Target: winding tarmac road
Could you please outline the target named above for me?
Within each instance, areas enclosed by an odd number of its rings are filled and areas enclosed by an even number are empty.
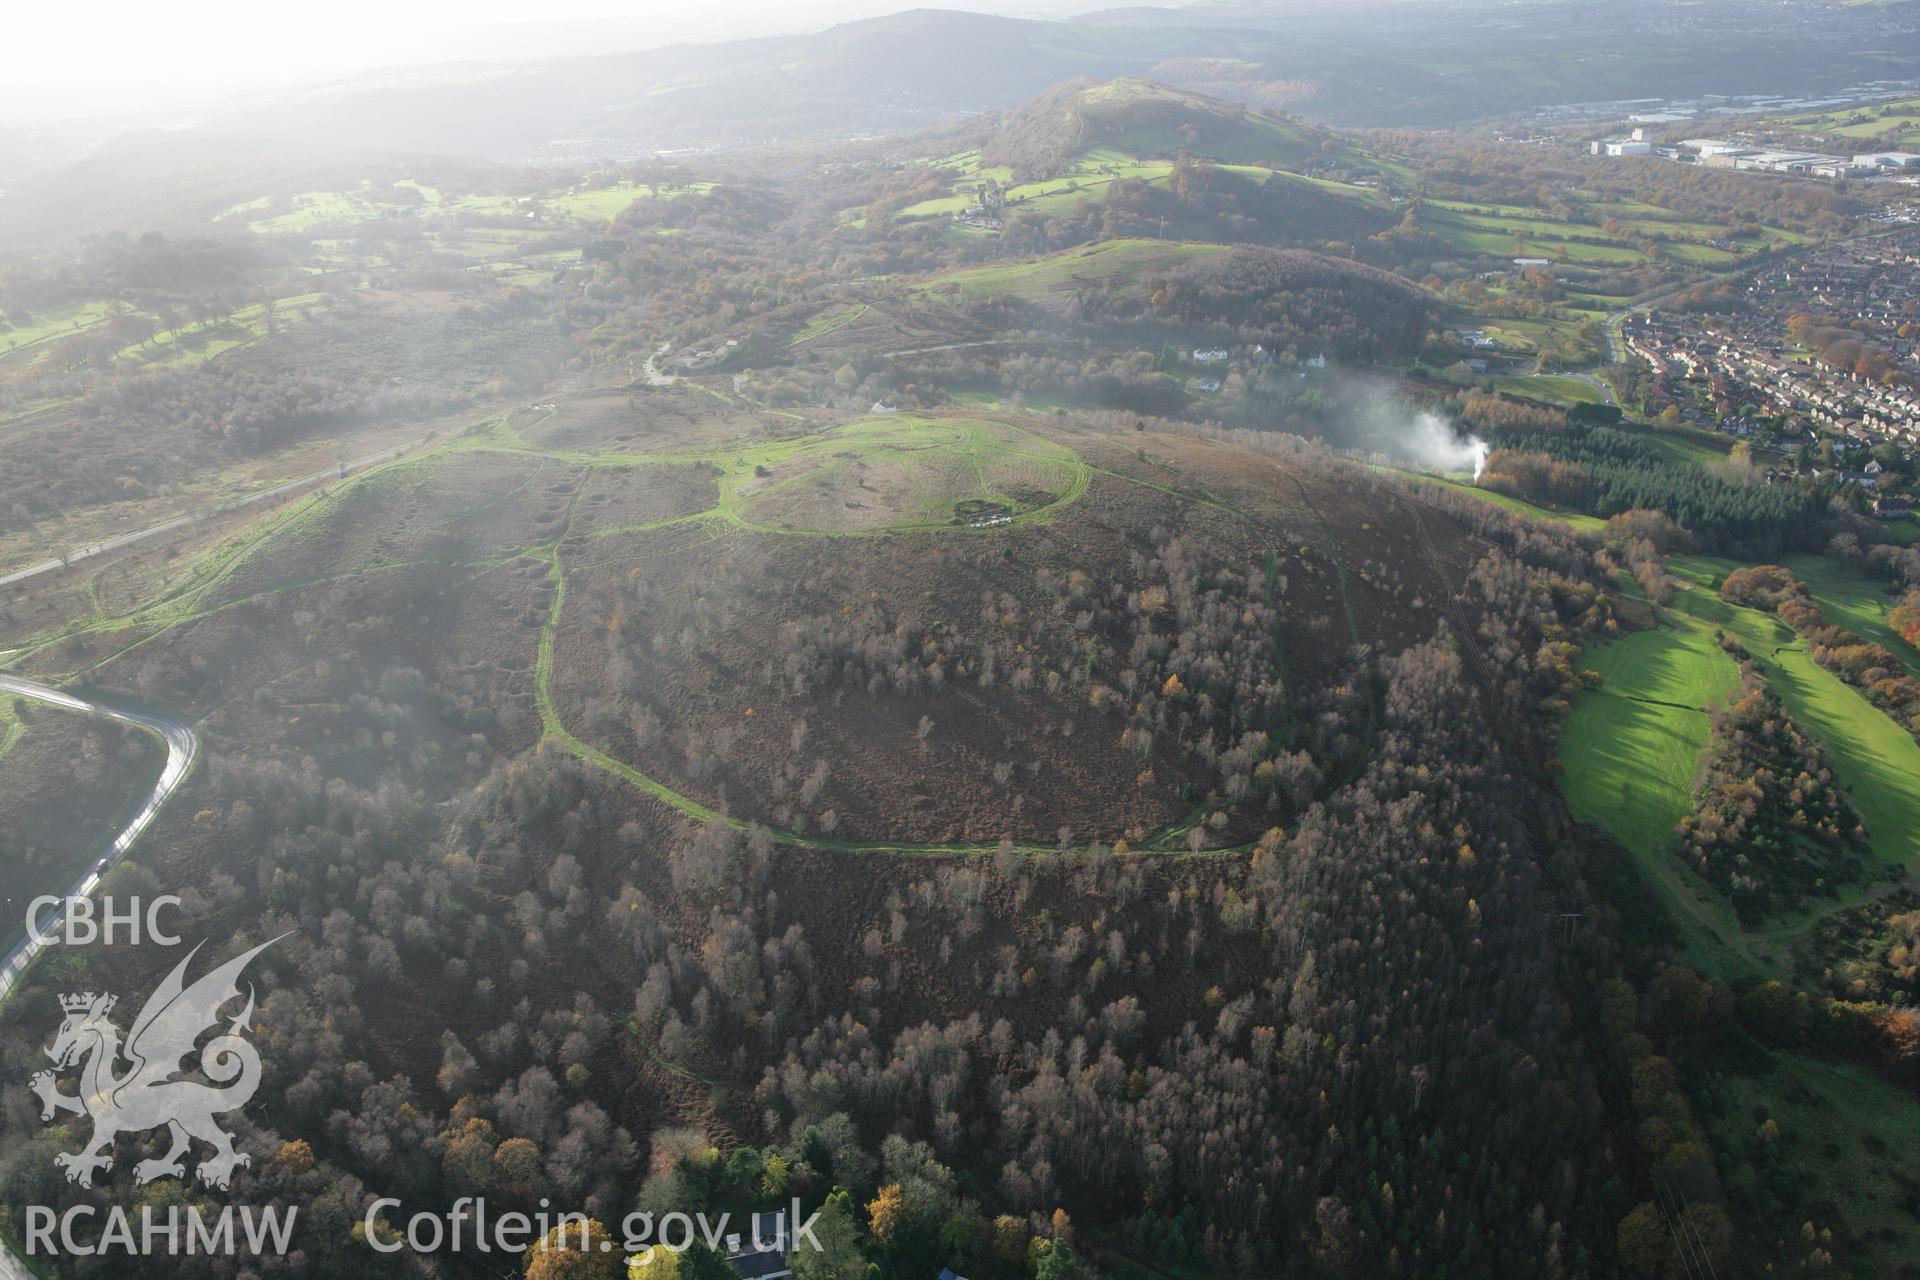
[[[66,709],[99,715],[154,731],[163,737],[167,751],[166,763],[149,797],[103,855],[91,859],[76,880],[64,891],[67,897],[86,896],[96,888],[104,870],[123,859],[188,773],[198,753],[198,737],[190,724],[85,699],[33,682],[0,673],[0,696],[16,696]],[[37,955],[54,940],[36,940],[32,928],[27,936],[0,961],[0,1003],[5,1001]],[[35,1280],[33,1273],[5,1244],[0,1244],[0,1280]],[[57,919],[57,911],[48,911],[39,921],[43,931]]]

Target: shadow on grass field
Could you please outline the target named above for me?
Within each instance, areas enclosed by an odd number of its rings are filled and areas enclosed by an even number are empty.
[[[1675,914],[1690,962],[1722,979],[1788,976],[1791,944],[1820,918],[1880,892],[1901,870],[1920,865],[1920,743],[1850,686],[1815,662],[1804,640],[1770,614],[1727,604],[1714,590],[1735,562],[1705,557],[1676,557],[1672,570],[1687,585],[1660,617],[1661,626],[1590,650],[1583,665],[1605,677],[1604,686],[1578,699],[1563,739],[1564,791],[1576,816],[1599,823],[1635,855]],[[1737,638],[1794,721],[1824,744],[1834,772],[1864,820],[1873,856],[1861,880],[1757,930],[1742,930],[1728,904],[1685,866],[1673,851],[1673,825],[1693,808],[1693,784],[1708,734],[1707,710],[1737,687],[1737,666],[1714,639],[1716,629]]]
[[[1886,581],[1869,575],[1866,571],[1826,556],[1796,555],[1782,561],[1799,580],[1806,584],[1828,621],[1882,645],[1897,656],[1913,675],[1920,676],[1920,653],[1902,639],[1892,627],[1889,616],[1901,596],[1889,593]]]

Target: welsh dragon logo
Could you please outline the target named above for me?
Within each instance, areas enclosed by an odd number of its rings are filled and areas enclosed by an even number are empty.
[[[123,1046],[119,1029],[109,1020],[118,997],[91,993],[61,996],[64,1020],[47,1054],[56,1068],[35,1073],[28,1083],[42,1101],[42,1121],[52,1121],[60,1112],[86,1116],[94,1122],[91,1137],[78,1152],[58,1154],[54,1160],[69,1181],[91,1188],[95,1173],[112,1169],[116,1136],[167,1127],[173,1145],[163,1157],[140,1161],[134,1168],[137,1183],[187,1175],[183,1160],[195,1139],[214,1148],[214,1154],[198,1163],[197,1176],[207,1186],[226,1190],[235,1168],[251,1163],[212,1118],[246,1106],[260,1085],[261,1065],[256,1047],[241,1034],[249,1030],[256,1002],[249,984],[244,1008],[199,1049],[198,1069],[212,1084],[179,1078],[182,1063],[206,1031],[218,1029],[220,1009],[241,995],[237,983],[244,969],[277,938],[226,962],[187,987],[182,980],[198,946],[159,985],[140,1012]],[[78,1095],[61,1091],[59,1073],[79,1067]]]

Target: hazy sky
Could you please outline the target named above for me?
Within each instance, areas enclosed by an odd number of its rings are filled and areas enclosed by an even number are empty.
[[[672,42],[813,30],[841,21],[915,7],[916,0],[707,0],[666,4],[650,0],[418,0],[331,0],[319,5],[273,0],[93,0],[24,0],[9,7],[0,44],[0,93],[30,85],[106,92],[137,83],[200,81],[208,88],[385,65],[622,51]],[[938,6],[1056,17],[1095,7],[1093,0],[937,0]]]

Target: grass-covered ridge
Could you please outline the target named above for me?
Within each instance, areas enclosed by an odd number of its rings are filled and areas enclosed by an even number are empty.
[[[1030,298],[1069,293],[1088,286],[1137,290],[1152,272],[1227,250],[1227,246],[1138,239],[1116,239],[1074,248],[1029,261],[964,269],[942,275],[921,286],[921,291],[931,296],[967,299],[1007,295]]]

